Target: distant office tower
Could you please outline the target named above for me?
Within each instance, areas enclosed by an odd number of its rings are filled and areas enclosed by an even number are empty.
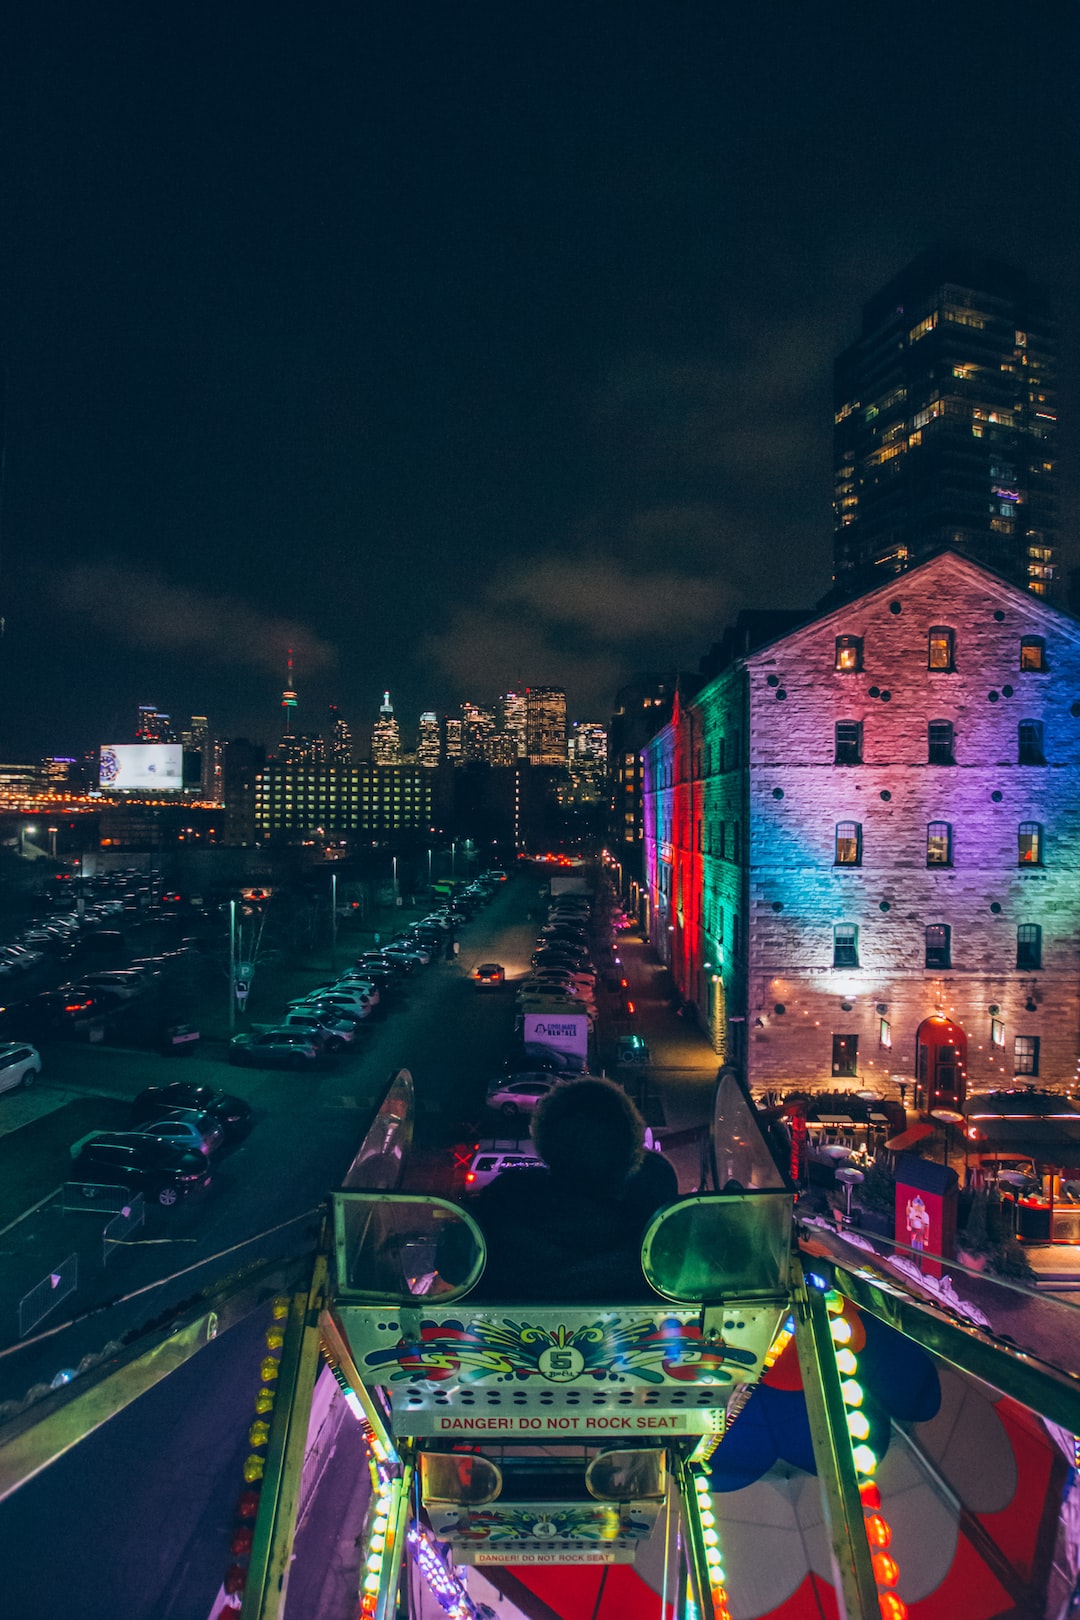
[[[512,732],[491,732],[484,742],[484,758],[489,764],[505,767],[515,767],[519,760],[516,737]]]
[[[446,716],[444,721],[445,733],[445,758],[455,764],[460,763],[464,756],[464,722],[458,717]]]
[[[526,688],[526,751],[530,764],[541,765],[565,766],[567,761],[566,732],[566,693],[561,689],[550,687]]]
[[[286,733],[282,738],[273,757],[277,761],[285,764],[314,766],[326,763],[327,747],[322,736],[302,733]]]
[[[214,771],[214,762],[207,717],[192,715],[187,729],[181,733],[181,742],[185,752],[199,757],[199,781],[198,790],[201,797],[205,799],[213,797]]]
[[[1051,589],[1057,521],[1054,493],[1056,452],[1055,331],[1044,293],[1018,268],[944,246],[923,253],[863,308],[862,336],[838,358],[835,370],[835,586],[846,597],[883,582],[941,547],[951,546],[1044,597]]]
[[[465,759],[476,760],[488,757],[489,740],[495,735],[496,722],[494,709],[482,707],[470,702],[465,702],[461,704],[463,751]]]
[[[158,710],[155,704],[139,705],[136,729],[136,741],[151,743],[172,742],[176,740],[170,716]]]
[[[372,734],[372,762],[377,765],[398,765],[401,761],[401,745],[399,728],[390,699],[389,691],[385,691],[378,719],[375,723]]]
[[[573,800],[580,803],[600,803],[606,792],[608,737],[606,727],[598,722],[576,721],[571,725],[567,741],[568,763]]]
[[[512,735],[514,739],[516,756],[523,759],[526,755],[526,705],[524,691],[512,690],[503,695],[499,702],[502,726],[502,731]]]
[[[336,766],[348,766],[352,764],[352,740],[351,731],[336,705],[331,705],[329,710],[330,722],[330,736],[327,751],[329,763]]]
[[[422,767],[433,768],[439,766],[441,755],[441,742],[439,722],[436,713],[428,710],[420,714],[416,758],[416,763]]]

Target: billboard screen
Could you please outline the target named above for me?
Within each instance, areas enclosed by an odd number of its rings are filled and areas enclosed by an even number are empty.
[[[101,789],[106,792],[141,791],[182,791],[183,783],[182,745],[178,743],[131,744],[102,746],[100,750],[99,781]]]
[[[586,1058],[588,1048],[589,1021],[586,1013],[555,1016],[525,1012],[523,1037],[525,1042],[545,1045],[558,1051]]]

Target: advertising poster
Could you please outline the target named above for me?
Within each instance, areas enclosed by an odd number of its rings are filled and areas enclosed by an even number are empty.
[[[100,748],[99,783],[102,791],[108,793],[131,791],[150,792],[180,792],[183,787],[183,749],[180,743],[142,743],[130,745],[104,745]]]
[[[918,1263],[926,1275],[940,1278],[943,1267],[933,1256],[955,1257],[956,1208],[958,1183],[956,1173],[943,1165],[908,1154],[900,1154],[897,1165],[894,1235],[897,1242],[907,1245],[915,1252],[908,1257]]]

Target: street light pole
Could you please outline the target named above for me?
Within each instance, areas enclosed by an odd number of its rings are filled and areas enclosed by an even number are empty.
[[[236,1013],[236,998],[235,994],[236,982],[236,928],[235,924],[236,912],[236,900],[229,900],[229,1032],[231,1038],[235,1031]]]
[[[337,883],[337,874],[335,869],[331,874],[331,970],[336,972],[337,938],[337,905],[336,901]]]

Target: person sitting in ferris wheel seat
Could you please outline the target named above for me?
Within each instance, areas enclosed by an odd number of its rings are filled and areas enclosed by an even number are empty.
[[[532,1132],[535,1147],[546,1169],[506,1170],[480,1192],[469,1208],[486,1236],[487,1264],[478,1290],[488,1299],[509,1301],[642,1299],[650,1294],[640,1264],[641,1240],[650,1219],[659,1209],[678,1198],[677,1174],[660,1153],[646,1151],[644,1119],[627,1094],[610,1080],[587,1078],[554,1088],[534,1113]]]

